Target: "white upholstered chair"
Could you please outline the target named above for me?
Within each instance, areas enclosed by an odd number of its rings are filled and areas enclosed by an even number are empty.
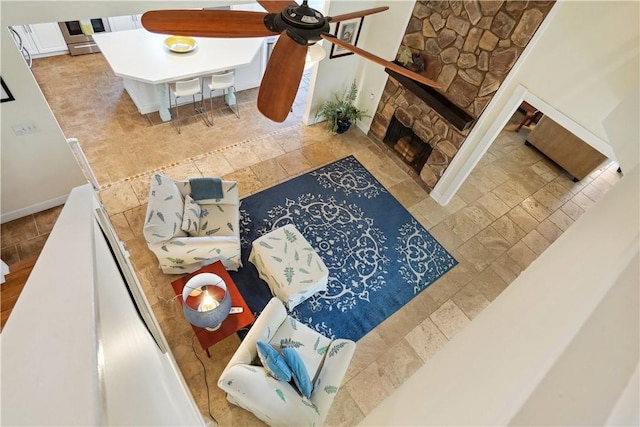
[[[143,231],[149,249],[155,254],[164,273],[169,274],[178,274],[189,273],[220,259],[227,270],[237,270],[241,267],[239,217],[239,200],[237,182],[215,178],[198,178],[194,180],[175,181],[163,174],[155,174],[151,180],[149,199]],[[201,196],[203,186],[205,194],[209,183],[215,188],[217,198],[204,199],[193,193],[192,185],[197,185]]]
[[[249,411],[266,423],[273,426],[322,426],[341,384],[355,350],[355,344],[352,340],[339,339],[331,340],[289,316],[283,303],[276,298],[272,298],[261,313],[224,370],[217,385],[226,392],[228,401]],[[310,397],[303,397],[292,383],[278,380],[267,374],[264,367],[258,364],[256,342],[264,340],[280,351],[286,347],[295,348],[303,362],[313,386]]]

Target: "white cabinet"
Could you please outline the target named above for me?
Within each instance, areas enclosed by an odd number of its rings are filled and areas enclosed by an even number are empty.
[[[28,26],[30,30],[33,41],[39,53],[52,53],[67,50],[67,46],[58,24],[56,23],[46,23],[44,24],[34,24]]]
[[[29,32],[25,26],[21,25],[17,25],[10,27],[19,35],[19,41],[14,37],[17,45],[21,41],[24,48],[32,55],[38,51],[34,44]]]
[[[23,45],[33,57],[39,57],[67,53],[68,51],[67,45],[57,23],[47,23],[43,24],[19,25],[12,27],[20,35]]]
[[[128,15],[112,17],[109,17],[108,20],[111,30],[112,31],[122,31],[143,28],[141,21],[141,13],[136,15]]]

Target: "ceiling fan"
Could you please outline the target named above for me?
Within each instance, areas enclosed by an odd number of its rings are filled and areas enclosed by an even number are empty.
[[[373,8],[331,17],[326,17],[316,10],[309,7],[306,0],[300,5],[291,0],[258,0],[257,2],[269,13],[261,12],[218,10],[172,10],[150,11],[143,14],[141,23],[146,30],[157,33],[203,37],[229,38],[252,37],[263,37],[283,34],[276,43],[265,71],[260,87],[257,102],[258,109],[265,116],[275,122],[283,122],[289,113],[298,89],[303,72],[308,47],[323,39],[407,77],[429,86],[439,87],[439,84],[427,78],[341,40],[329,33],[329,24],[386,11],[388,7]]]

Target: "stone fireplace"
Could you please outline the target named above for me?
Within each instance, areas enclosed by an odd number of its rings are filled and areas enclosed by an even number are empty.
[[[394,149],[397,155],[408,165],[415,171],[419,173],[430,156],[432,149],[431,145],[427,142],[421,139],[413,130],[398,119],[398,116],[394,115],[390,122],[383,140],[385,144]]]
[[[421,87],[387,69],[390,76],[385,87],[370,129],[370,135],[380,141],[384,141],[384,147],[393,152],[410,173],[428,190],[432,190],[464,142],[469,132],[554,4],[550,1],[431,0],[416,2],[397,56],[397,62],[443,85],[437,89]],[[391,127],[395,128],[400,123],[406,134],[392,143],[385,141]],[[415,158],[423,156],[427,156],[416,163]]]

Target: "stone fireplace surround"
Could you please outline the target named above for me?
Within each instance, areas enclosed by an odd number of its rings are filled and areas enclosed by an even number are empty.
[[[437,91],[475,120],[479,117],[554,4],[550,1],[431,0],[416,2],[398,53],[405,48],[422,57],[426,66],[422,74],[443,85]],[[396,154],[400,164],[427,190],[432,190],[466,139],[472,126],[464,130],[457,127],[430,105],[393,77],[389,77],[373,120],[369,133],[375,140],[383,141],[393,117],[400,122],[431,147],[431,152],[423,167],[419,170],[414,170],[393,147],[380,143],[384,148]]]

